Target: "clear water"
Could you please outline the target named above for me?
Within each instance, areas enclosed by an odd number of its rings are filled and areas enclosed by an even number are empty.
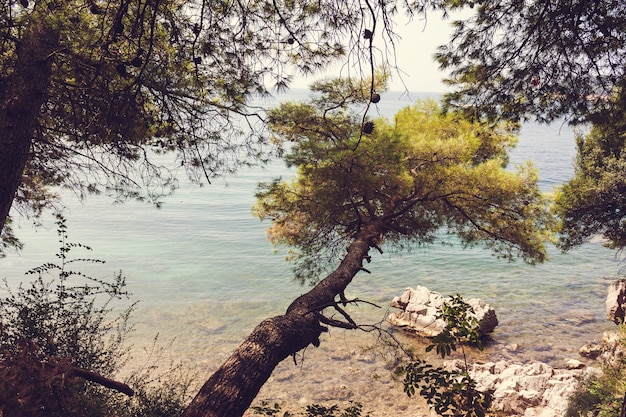
[[[281,313],[292,300],[307,289],[291,281],[290,267],[284,260],[284,253],[276,253],[265,237],[265,226],[251,215],[256,183],[289,173],[279,161],[266,166],[247,169],[234,176],[202,188],[184,185],[158,209],[135,201],[115,206],[105,197],[90,197],[82,204],[67,197],[70,239],[94,247],[93,256],[108,262],[103,266],[88,266],[87,270],[95,276],[108,277],[120,269],[127,278],[130,291],[141,301],[135,316],[136,330],[133,341],[139,346],[148,346],[157,332],[165,340],[177,338],[172,347],[175,355],[211,369],[218,365],[252,328],[264,318]],[[496,308],[500,324],[493,336],[494,342],[485,355],[501,355],[503,345],[517,344],[521,347],[511,355],[523,360],[538,359],[555,362],[566,356],[574,356],[581,345],[600,336],[611,325],[604,316],[605,287],[616,278],[620,266],[613,253],[598,243],[590,243],[567,254],[551,249],[549,262],[535,267],[498,260],[482,249],[463,250],[457,246],[437,246],[415,250],[411,253],[375,255],[369,267],[372,273],[359,275],[349,290],[350,295],[377,303],[383,308],[377,309],[364,305],[355,313],[361,320],[373,323],[382,318],[392,297],[401,293],[407,287],[422,285],[443,293],[480,297]],[[519,144],[512,154],[512,162],[531,160],[539,167],[542,186],[547,192],[573,174],[572,161],[575,154],[573,132],[562,125],[544,126],[529,124],[523,127]],[[23,252],[0,260],[0,275],[14,285],[25,279],[23,272],[53,259],[58,243],[52,219],[46,219],[44,228],[33,228],[27,220],[18,221],[16,229],[26,246]],[[389,116],[411,101],[405,94],[387,92],[381,101],[380,114]],[[281,99],[303,98],[302,90]]]

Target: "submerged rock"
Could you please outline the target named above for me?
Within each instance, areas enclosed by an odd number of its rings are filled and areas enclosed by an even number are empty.
[[[434,337],[441,333],[446,327],[446,323],[441,319],[437,317],[438,309],[450,299],[437,292],[431,291],[423,286],[418,286],[414,289],[408,287],[402,295],[392,299],[391,306],[402,310],[390,314],[388,320],[394,325],[427,337]],[[479,298],[465,300],[474,310],[473,316],[480,321],[479,334],[485,335],[493,331],[498,324],[497,316],[494,309]]]

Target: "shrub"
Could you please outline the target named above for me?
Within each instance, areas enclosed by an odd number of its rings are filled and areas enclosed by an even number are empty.
[[[575,392],[571,395],[568,409],[565,415],[567,417],[585,417],[589,416],[598,417],[608,417],[623,416],[622,408],[626,399],[623,394],[626,392],[626,359],[621,355],[616,355],[615,357],[603,362],[601,368],[601,373],[589,377],[581,382]],[[619,345],[616,350],[626,350],[626,328],[623,323],[619,328],[620,337],[618,341]]]
[[[121,273],[116,273],[111,280],[96,279],[76,269],[78,265],[103,263],[92,258],[70,258],[73,250],[90,251],[90,247],[69,242],[65,219],[57,214],[57,227],[60,245],[56,262],[46,263],[26,273],[37,277],[27,285],[20,284],[15,292],[4,280],[4,289],[8,295],[0,299],[0,414],[4,417],[34,417],[167,416],[180,414],[187,399],[189,379],[173,378],[159,384],[153,384],[154,379],[150,374],[155,367],[144,367],[143,371],[132,374],[127,380],[135,387],[112,379],[130,360],[129,349],[124,344],[127,333],[133,329],[128,322],[136,304],[129,301],[125,280]],[[173,375],[181,368],[172,368],[169,375]]]

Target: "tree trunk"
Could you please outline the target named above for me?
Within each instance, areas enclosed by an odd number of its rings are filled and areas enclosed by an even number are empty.
[[[362,231],[350,245],[347,253],[338,268],[307,293],[297,298],[288,308],[286,314],[268,319],[259,324],[245,341],[231,356],[205,383],[183,414],[183,417],[235,417],[243,415],[275,368],[282,360],[310,345],[319,346],[319,337],[326,329],[321,323],[333,324],[321,314],[324,308],[336,305],[335,297],[341,295],[354,277],[363,267],[363,261],[368,255],[370,247],[375,246],[382,230],[382,223]],[[354,327],[350,322],[343,322],[344,327]]]
[[[13,71],[0,81],[0,230],[3,229],[18,188],[21,182],[24,169],[27,161],[32,140],[42,106],[46,103],[52,70],[52,56],[58,47],[59,39],[58,31],[46,24],[44,19],[35,17],[44,14],[44,10],[34,10],[31,16],[31,21],[17,46],[17,56]],[[36,2],[35,7],[46,8],[45,2]]]

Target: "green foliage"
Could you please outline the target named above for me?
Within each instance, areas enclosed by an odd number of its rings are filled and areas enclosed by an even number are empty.
[[[307,405],[306,410],[304,414],[298,414],[307,417],[367,417],[371,414],[362,415],[362,405],[358,402],[350,401],[350,405],[341,410],[337,405],[326,406],[318,404]],[[278,414],[282,411],[283,406],[275,402],[272,406],[266,401],[261,401],[260,406],[254,406],[250,408],[257,414],[255,415],[270,416],[293,417],[297,415],[286,411],[282,414]]]
[[[566,250],[583,243],[589,238],[597,234],[602,234],[608,241],[607,246],[614,248],[622,248],[626,246],[626,117],[622,111],[626,98],[623,93],[614,99],[614,110],[610,115],[594,124],[587,135],[579,135],[577,139],[578,150],[575,165],[575,177],[561,187],[555,200],[555,212],[561,220],[559,245]]]
[[[361,231],[374,224],[383,223],[384,232],[381,241],[401,247],[407,244],[430,244],[444,232],[460,236],[465,245],[484,244],[499,256],[508,259],[520,256],[529,262],[541,262],[545,257],[544,241],[549,232],[551,219],[545,200],[537,186],[536,172],[528,165],[517,172],[506,170],[507,152],[515,142],[515,126],[508,124],[490,126],[469,120],[456,113],[443,114],[435,102],[423,102],[400,111],[392,124],[383,119],[373,121],[375,127],[371,135],[362,132],[363,119],[354,112],[355,107],[369,105],[359,85],[350,80],[332,80],[312,86],[319,96],[304,104],[286,103],[271,111],[269,120],[274,140],[287,144],[286,162],[298,168],[297,178],[290,182],[279,180],[259,185],[255,215],[273,222],[268,236],[274,244],[291,247],[290,260],[294,261],[297,279],[314,282],[340,258],[348,243]]]
[[[189,396],[190,381],[180,366],[171,366],[165,373],[150,364],[128,375],[127,383],[133,386],[135,395],[129,397],[99,384],[87,381],[75,373],[74,369],[82,369],[109,379],[114,378],[130,360],[129,351],[124,343],[126,335],[132,328],[128,322],[136,304],[125,307],[118,304],[129,299],[124,278],[118,273],[110,280],[98,279],[80,271],[79,266],[102,263],[97,259],[73,257],[76,250],[91,250],[85,245],[69,242],[64,217],[58,216],[57,223],[60,246],[56,262],[46,263],[27,272],[37,277],[28,285],[20,285],[16,292],[5,283],[3,290],[9,295],[0,299],[0,414],[13,417],[74,417],[95,417],[110,416],[129,417],[170,416],[180,414]],[[153,346],[153,352],[160,357],[163,353]]]
[[[461,296],[457,294],[444,303],[440,308],[437,316],[445,321],[446,325],[445,329],[438,335],[432,338],[432,344],[427,347],[425,351],[429,352],[434,349],[443,358],[450,355],[452,351],[456,351],[458,344],[463,350],[463,346],[467,344],[475,346],[482,350],[482,340],[479,331],[480,323],[476,317],[472,314],[473,310],[471,306],[463,300]]]
[[[13,249],[18,250],[22,250],[23,246],[19,240],[15,235],[12,227],[11,226],[11,219],[9,218],[0,233],[0,258],[5,257],[8,250]]]
[[[113,410],[117,410],[119,417],[167,417],[180,416],[195,393],[194,389],[198,381],[197,376],[185,369],[180,363],[176,364],[170,362],[165,370],[162,365],[165,352],[163,347],[159,348],[153,346],[152,351],[155,355],[151,363],[140,369],[134,371],[128,380],[128,384],[132,386],[135,392],[132,397],[116,395],[112,396],[110,392],[104,397],[109,399],[106,405],[106,415],[110,415]]]
[[[482,348],[479,332],[479,322],[472,314],[472,307],[464,301],[460,295],[456,295],[442,305],[439,309],[438,317],[446,321],[446,327],[441,334],[432,338],[432,344],[426,348],[427,353],[434,349],[443,358],[450,355],[460,345],[463,352],[464,364],[461,370],[448,371],[444,368],[434,366],[422,360],[415,360],[400,369],[404,377],[404,391],[410,397],[417,393],[422,396],[438,415],[447,416],[484,417],[491,406],[491,393],[485,393],[476,390],[476,382],[469,376],[467,359],[464,349],[464,344],[471,344]]]
[[[566,250],[579,245],[595,234],[603,234],[613,249],[626,246],[626,176],[625,148],[626,70],[626,3],[618,0],[560,0],[548,2],[507,0],[487,1],[461,0],[437,0],[424,5],[444,10],[470,7],[468,18],[454,23],[455,31],[449,43],[439,48],[436,58],[442,68],[451,72],[450,83],[455,90],[444,97],[445,108],[455,108],[478,118],[517,120],[533,117],[545,123],[563,118],[571,124],[585,123],[593,125],[590,134],[577,138],[578,154],[576,162],[576,176],[560,190],[555,211],[561,218],[561,247]]]
[[[586,0],[527,1],[509,0],[435,0],[424,4],[445,10],[465,7],[464,19],[454,22],[454,32],[449,42],[439,48],[436,58],[441,68],[451,74],[448,81],[454,91],[445,97],[447,104],[459,107],[478,117],[501,118],[513,120],[533,116],[542,121],[552,121],[564,116],[571,122],[585,122],[595,115],[602,114],[606,108],[605,97],[624,86],[626,54],[626,4],[619,0],[590,1]]]
[[[322,417],[331,417],[335,416],[335,412],[340,408],[336,405],[329,406],[329,407],[316,404],[306,406],[306,413],[307,417],[311,416]]]
[[[243,164],[266,160],[272,150],[267,142],[263,109],[249,104],[252,98],[267,97],[271,91],[288,89],[294,73],[312,74],[348,54],[359,61],[367,51],[360,42],[364,13],[359,1],[348,2],[287,0],[234,2],[226,0],[189,2],[177,0],[62,0],[56,1],[0,0],[0,81],[3,85],[20,86],[22,93],[46,98],[43,105],[34,107],[35,114],[22,115],[23,109],[10,109],[14,97],[0,97],[3,111],[33,120],[32,131],[18,139],[31,145],[26,166],[14,165],[24,179],[17,192],[16,209],[36,215],[53,197],[49,187],[60,186],[72,188],[80,197],[92,193],[107,193],[120,200],[128,198],[148,199],[158,203],[160,197],[177,187],[179,176],[186,174],[193,181],[207,181],[231,173]],[[32,77],[31,51],[42,52],[50,71],[40,77]],[[2,128],[0,141],[5,147],[16,147],[16,139],[6,139],[10,129]],[[390,15],[392,11],[376,6],[371,13]],[[0,196],[2,200],[12,200],[16,193],[10,190]],[[355,45],[348,50],[346,41]],[[32,78],[40,83],[35,87]]]
[[[0,342],[0,349],[15,354],[26,344],[36,349],[29,352],[42,360],[48,356],[71,357],[73,364],[106,374],[110,373],[122,366],[125,357],[123,343],[128,328],[128,319],[134,309],[134,305],[118,311],[117,316],[111,320],[110,315],[115,311],[113,302],[128,298],[124,276],[118,273],[109,281],[93,278],[72,267],[76,265],[99,263],[103,261],[87,258],[69,258],[71,252],[79,249],[90,250],[87,246],[67,241],[67,229],[64,218],[58,215],[57,224],[60,247],[57,255],[58,261],[47,263],[26,272],[37,277],[27,286],[20,285],[16,293],[5,283],[6,298],[0,299],[0,310],[2,314],[2,338]]]
[[[268,401],[263,400],[259,406],[253,406],[249,408],[254,411],[256,415],[259,415],[271,417],[277,416],[288,417],[292,417],[293,415],[286,411],[282,414],[279,414],[282,409],[281,405],[275,402],[272,406]]]
[[[609,361],[602,363],[601,374],[597,375],[592,375],[585,380],[581,381],[576,391],[570,396],[568,409],[565,415],[567,417],[585,417],[590,415],[597,417],[612,417],[620,415],[626,389],[626,361],[620,357],[616,357]],[[626,347],[626,327],[621,324],[619,330],[620,336],[618,349]]]
[[[404,379],[404,391],[410,397],[417,393],[425,399],[429,405],[438,415],[454,417],[460,416],[467,417],[485,417],[491,405],[491,394],[479,392],[475,389],[476,384],[465,369],[460,372],[447,370],[443,368],[434,366],[420,360],[416,360],[403,367]]]

